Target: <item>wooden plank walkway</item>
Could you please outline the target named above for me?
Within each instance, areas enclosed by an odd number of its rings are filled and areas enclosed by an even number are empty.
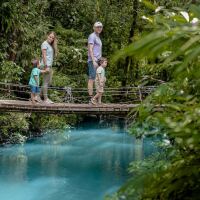
[[[130,110],[138,106],[138,104],[111,104],[113,103],[99,105],[81,104],[64,103],[44,104],[45,103],[37,104],[33,105],[32,103],[28,101],[8,100],[0,100],[0,112],[25,112],[30,113],[28,112],[47,113],[68,114],[74,114],[72,113],[83,114],[103,114],[107,115],[112,114],[123,115],[127,115]]]

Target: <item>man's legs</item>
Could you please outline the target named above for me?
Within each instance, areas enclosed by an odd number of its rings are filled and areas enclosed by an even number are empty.
[[[96,77],[96,68],[94,67],[92,62],[90,60],[88,63],[88,74],[89,78],[88,83],[88,90],[89,98],[91,99],[93,96],[93,89],[94,81]]]
[[[89,79],[88,82],[88,93],[90,98],[94,97],[93,96],[93,90],[94,80],[93,79]]]

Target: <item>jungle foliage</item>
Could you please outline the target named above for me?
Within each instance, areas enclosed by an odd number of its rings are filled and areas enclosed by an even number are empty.
[[[132,57],[137,57],[144,60],[143,68],[159,78],[161,78],[157,72],[165,71],[168,74],[167,81],[159,86],[141,105],[137,110],[137,116],[131,129],[132,134],[136,134],[137,137],[146,137],[150,134],[162,138],[161,152],[143,161],[137,162],[133,162],[130,166],[129,170],[133,177],[119,191],[112,199],[164,199],[176,200],[179,199],[199,199],[200,183],[200,159],[199,154],[200,146],[199,127],[200,123],[199,116],[200,105],[199,98],[199,90],[200,86],[199,78],[200,72],[199,68],[200,38],[200,26],[199,22],[200,16],[200,8],[198,4],[186,4],[182,7],[164,6],[162,4],[156,5],[146,1],[141,1],[154,13],[143,16],[143,18],[146,22],[146,27],[148,31],[144,31],[142,35],[133,43],[119,52],[113,60],[123,59],[127,56]]]
[[[102,36],[104,47],[103,51],[105,56],[109,58],[111,54],[128,43],[129,27],[132,22],[132,18],[128,17],[133,13],[133,1],[109,1],[105,0],[101,1],[83,0],[80,1],[76,0],[72,1],[66,0],[13,0],[2,0],[0,3],[0,80],[4,83],[18,83],[27,85],[31,70],[31,60],[34,58],[41,58],[41,52],[40,48],[41,44],[46,38],[46,33],[52,30],[56,32],[58,37],[58,45],[59,53],[54,63],[54,71],[53,86],[63,87],[68,86],[79,88],[85,88],[87,85],[87,37],[92,31],[93,23],[98,20],[102,21],[105,27]],[[1,131],[1,143],[4,139],[9,140],[9,131],[12,135],[16,132],[20,137],[20,132],[24,136],[23,126],[20,130],[8,127],[18,127],[18,121],[11,120],[13,115],[26,121],[29,129],[34,129],[34,117],[30,117],[25,114],[2,114],[0,125],[2,127],[6,125]],[[121,77],[125,68],[121,65],[113,65],[109,66],[108,73],[109,78],[108,85],[116,86],[120,86],[122,81],[126,77]],[[56,116],[60,119],[55,126],[62,126],[62,122],[71,123],[69,118],[65,116]],[[49,124],[43,116],[41,122],[35,129],[49,128],[43,124]],[[62,101],[59,93],[55,92],[51,92],[51,98],[56,101]],[[2,90],[0,93],[0,98],[7,98],[8,94]],[[55,118],[48,116],[49,122]],[[73,117],[73,123],[75,122]]]

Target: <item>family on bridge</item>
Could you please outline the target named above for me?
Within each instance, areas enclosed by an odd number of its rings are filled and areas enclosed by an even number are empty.
[[[42,56],[41,62],[36,59],[32,61],[33,68],[30,76],[29,85],[31,89],[31,100],[33,104],[42,102],[46,104],[53,104],[54,102],[48,98],[48,88],[51,84],[53,73],[52,67],[54,58],[57,56],[57,38],[55,32],[51,32],[47,35],[47,39],[43,42],[41,46]],[[102,43],[100,37],[100,35],[103,29],[103,26],[101,22],[95,22],[93,28],[94,32],[89,35],[88,40],[88,85],[89,103],[96,105],[97,103],[101,105],[101,100],[106,80],[105,73],[105,69],[107,65],[107,59],[102,56]],[[40,73],[44,74],[43,75],[43,83],[40,92]],[[93,90],[94,82],[96,89],[96,96],[93,95]],[[43,97],[43,101],[41,100],[40,95]]]

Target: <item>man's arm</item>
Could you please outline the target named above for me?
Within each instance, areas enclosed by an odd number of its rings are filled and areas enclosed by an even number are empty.
[[[95,62],[95,58],[93,52],[94,44],[88,44],[89,55],[90,55],[94,66],[97,67],[98,67],[98,65],[96,61]]]

